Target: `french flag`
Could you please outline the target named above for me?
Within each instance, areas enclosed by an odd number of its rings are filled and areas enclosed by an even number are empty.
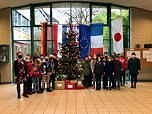
[[[101,23],[95,23],[97,24],[93,24],[89,25],[91,26],[91,54],[92,56],[97,54],[101,54],[102,56],[103,52],[103,24]]]
[[[65,42],[66,36],[63,34],[66,32],[68,32],[68,28],[67,25],[60,25],[54,24],[53,27],[53,32],[54,46],[54,53],[58,55],[59,58],[59,51],[60,47],[59,46],[59,42],[61,44]]]

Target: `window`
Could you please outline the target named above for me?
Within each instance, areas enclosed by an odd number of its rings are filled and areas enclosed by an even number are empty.
[[[18,58],[16,57],[16,53],[20,51],[21,52],[23,53],[23,57],[28,56],[26,55],[31,54],[31,42],[29,41],[15,41],[14,44],[14,58]]]
[[[34,55],[39,56],[41,55],[41,42],[39,41],[34,41]]]
[[[30,9],[27,7],[19,9],[17,9],[13,10],[13,25],[16,26],[30,26]]]
[[[55,24],[69,24],[67,23],[71,22],[70,17],[71,13],[70,15],[70,3],[61,3],[55,4],[57,3],[53,4],[52,5],[52,23]]]
[[[14,40],[31,40],[30,27],[13,27],[13,29],[14,35],[13,33],[14,37]]]
[[[102,23],[107,24],[107,7],[105,6],[97,6],[93,5],[92,8],[92,23]]]
[[[71,19],[73,24],[89,24],[90,22],[90,11],[89,4],[83,3],[72,3],[71,6],[72,6],[71,9]]]
[[[103,28],[103,48],[104,52],[108,52],[109,46],[109,27],[105,26]]]
[[[34,40],[40,40],[41,38],[41,27],[34,27]]]
[[[39,25],[44,22],[48,22],[46,23],[50,24],[50,7],[48,6],[43,6],[39,7],[35,7],[34,11],[35,19],[35,25]]]

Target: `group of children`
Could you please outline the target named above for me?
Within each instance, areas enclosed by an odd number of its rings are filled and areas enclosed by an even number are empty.
[[[55,79],[55,75],[58,67],[58,61],[55,56],[56,55],[51,55],[48,57],[49,56],[42,57],[44,56],[39,57],[35,56],[33,57],[32,62],[29,55],[25,57],[25,61],[23,58],[23,56],[21,52],[18,52],[17,55],[18,59],[14,61],[14,67],[15,77],[15,81],[17,85],[18,98],[21,98],[20,91],[20,84],[23,83],[23,96],[28,98],[29,96],[27,95],[30,95],[34,93],[43,93],[44,90],[48,91],[46,92],[50,92],[54,89],[55,89],[54,83]],[[52,84],[51,88],[50,85],[50,84]],[[44,86],[47,85],[47,87]],[[47,84],[44,83],[46,82]]]
[[[117,89],[115,88],[120,89],[120,85],[125,85],[125,72],[127,68],[127,57],[126,59],[122,53],[121,55],[111,56],[105,56],[95,55],[94,57],[88,56],[85,59],[82,63],[83,72],[84,78],[84,84],[85,88],[87,88],[92,87],[97,89],[95,90],[100,90],[101,88],[101,78],[103,82],[102,85],[103,89],[107,89],[111,90],[112,88]],[[92,85],[92,81],[93,79],[93,83]],[[96,84],[96,88],[95,86]]]
[[[82,74],[84,77],[83,83],[85,88],[87,88],[92,87],[93,89],[100,90],[101,88],[110,90],[113,89],[120,89],[120,86],[125,86],[125,74],[126,70],[130,70],[131,80],[131,88],[136,88],[137,76],[139,72],[140,68],[140,61],[139,59],[135,57],[136,53],[132,53],[132,57],[128,61],[127,58],[123,56],[125,54],[109,56],[107,55],[102,56],[98,54],[93,57],[89,55],[81,62],[82,70]],[[15,81],[17,85],[18,98],[21,98],[20,91],[20,84],[23,83],[23,96],[28,98],[29,96],[28,97],[29,94],[38,93],[43,93],[44,90],[48,91],[46,92],[51,92],[55,87],[54,83],[56,76],[57,71],[58,73],[58,60],[56,59],[56,55],[44,56],[39,57],[35,56],[33,57],[32,62],[29,55],[25,57],[25,61],[21,52],[17,52],[17,60],[14,61],[14,65]],[[102,85],[101,87],[101,83],[102,81]],[[47,84],[44,83],[46,82]],[[46,87],[44,86],[47,85]]]

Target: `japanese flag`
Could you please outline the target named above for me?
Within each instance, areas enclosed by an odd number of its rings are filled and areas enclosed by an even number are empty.
[[[113,20],[112,21],[112,31],[113,45],[113,51],[117,54],[123,53],[124,52],[123,43],[123,23],[122,18],[117,18]]]

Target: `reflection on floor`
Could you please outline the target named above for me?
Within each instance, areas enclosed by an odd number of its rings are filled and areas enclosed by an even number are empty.
[[[138,83],[137,88],[138,89],[134,89],[128,88],[131,86],[129,85],[125,86],[127,87],[122,87],[121,90],[110,90],[112,91],[103,90],[97,91],[93,89],[77,90],[55,90],[55,91],[51,93],[35,94],[31,95],[30,98],[25,98],[17,99],[16,91],[15,87],[17,86],[14,84],[0,85],[0,114],[101,114],[152,114],[152,82],[145,82],[143,83]]]

